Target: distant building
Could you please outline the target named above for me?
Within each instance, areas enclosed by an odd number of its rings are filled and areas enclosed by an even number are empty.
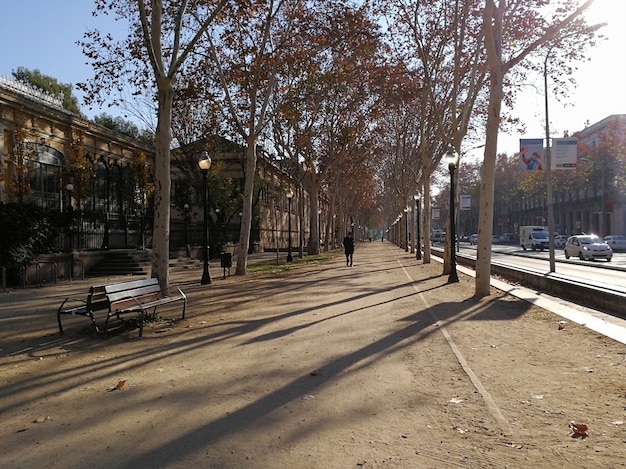
[[[128,180],[129,166],[136,154],[143,153],[150,165],[154,160],[154,148],[96,124],[63,108],[62,100],[28,84],[0,76],[0,160],[5,176],[15,170],[15,136],[19,131],[18,151],[29,166],[27,173],[29,190],[23,195],[23,202],[32,203],[48,209],[64,211],[75,209],[81,212],[80,228],[75,230],[73,248],[81,250],[96,250],[104,248],[136,248],[143,244],[140,234],[148,237],[152,227],[147,223],[142,229],[138,224],[147,214],[138,214],[132,205],[127,202],[124,196],[124,184]],[[85,171],[93,174],[87,195],[81,197],[76,190],[71,190],[76,183],[63,175],[71,145],[79,139],[82,143],[78,150],[84,159]],[[6,177],[0,184],[0,202],[12,202]],[[70,241],[65,238],[62,248],[67,249]]]
[[[554,205],[555,230],[561,234],[592,233],[604,236],[611,234],[626,235],[626,187],[624,183],[626,176],[626,114],[609,116],[577,133],[578,141],[578,171],[585,165],[592,165],[590,179],[586,184],[566,191],[555,188],[553,193]],[[519,220],[519,225],[547,225],[547,200],[543,197],[533,197],[522,202],[519,216],[513,218]],[[586,153],[590,156],[596,154],[591,163],[584,160]]]
[[[600,160],[605,163],[594,163],[593,176],[588,185],[574,193],[568,194],[570,202],[574,202],[565,207],[563,221],[567,227],[571,227],[570,233],[585,232],[597,233],[602,236],[613,234],[626,235],[626,187],[624,183],[626,175],[624,171],[626,164],[626,114],[609,116],[581,131],[579,135],[579,148],[587,147],[593,151],[599,151],[601,146],[609,140],[614,142],[609,146],[611,154],[602,154]]]
[[[188,184],[189,173],[193,173],[192,165],[203,150],[217,145],[216,152],[209,152],[215,166],[220,166],[218,177],[231,178],[239,192],[226,201],[219,195],[209,196],[209,216],[210,246],[213,257],[217,254],[214,249],[224,249],[226,244],[237,244],[239,240],[242,208],[241,201],[244,185],[245,149],[221,137],[218,142],[210,144],[205,140],[200,140],[184,147],[173,150],[172,178],[173,198],[176,209],[172,211],[172,224],[179,225],[184,222],[186,217],[193,222],[189,228],[191,232],[187,236],[193,244],[199,244],[202,234],[199,230],[203,220],[202,194],[188,194],[186,199],[179,196]],[[310,235],[310,204],[308,192],[299,184],[275,161],[259,148],[253,200],[253,215],[249,251],[286,251],[289,243],[289,202],[286,196],[287,191],[290,187],[294,193],[291,203],[291,239],[294,252],[305,248]],[[187,176],[176,161],[184,158],[188,154]],[[325,215],[329,207],[322,204],[321,209]],[[224,201],[221,206],[216,200],[220,198]],[[237,197],[237,205],[232,204]]]
[[[96,251],[110,249],[151,247],[152,211],[149,201],[142,210],[128,203],[125,191],[133,157],[139,153],[145,154],[148,166],[152,168],[155,156],[154,148],[90,121],[63,108],[62,100],[28,84],[0,76],[0,162],[6,173],[12,170],[12,137],[19,128],[25,159],[29,163],[28,182],[31,190],[24,194],[24,201],[62,212],[75,210],[80,214],[79,225],[74,227],[71,235],[61,240],[60,250]],[[255,177],[254,212],[250,250],[286,250],[290,236],[294,252],[305,248],[310,235],[310,206],[308,192],[274,161],[260,149]],[[176,201],[176,193],[185,176],[172,165],[172,226],[170,244],[172,249],[202,242],[202,199],[197,194],[189,201]],[[227,215],[214,209],[209,212],[212,249],[218,249],[225,244],[238,242],[241,223],[240,206]],[[63,176],[72,143],[81,140],[80,151],[87,168],[92,175],[88,196],[80,196],[73,180]],[[230,150],[220,152],[218,158],[224,167],[223,175],[238,181],[239,190],[243,191],[245,156],[242,149],[224,139]],[[185,151],[198,156],[207,142],[198,141],[185,149],[173,150],[173,155]],[[11,197],[4,183],[0,181],[0,203],[10,202]],[[290,186],[294,192],[289,215],[286,191]],[[328,205],[322,205],[320,220],[326,219]],[[199,175],[198,167],[192,167],[189,172]],[[290,234],[287,228],[290,217],[292,229]]]

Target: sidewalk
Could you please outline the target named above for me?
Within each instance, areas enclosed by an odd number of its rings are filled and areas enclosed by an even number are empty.
[[[494,290],[491,298],[473,299],[473,279],[460,270],[461,283],[448,285],[438,263],[423,264],[390,243],[357,244],[353,268],[345,267],[342,254],[326,265],[299,268],[283,274],[222,277],[212,268],[213,284],[199,286],[201,270],[178,271],[171,277],[189,296],[187,319],[180,321],[176,306],[161,313],[171,319],[145,328],[141,340],[134,331],[97,336],[82,333],[85,317],[68,323],[66,335],[58,336],[55,311],[61,299],[73,292],[85,292],[89,281],[0,295],[0,417],[0,467],[212,468],[475,467],[616,467],[622,464],[626,399],[623,393],[626,349],[622,344],[554,315],[548,311]],[[590,429],[588,438],[572,438],[570,421],[585,422]],[[108,391],[120,381],[126,381],[122,391]]]

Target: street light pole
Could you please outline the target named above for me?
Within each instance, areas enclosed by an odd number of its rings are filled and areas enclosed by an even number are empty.
[[[321,225],[321,218],[322,210],[320,209],[318,209],[318,254],[320,254],[322,250],[321,247],[321,238],[322,234]]]
[[[208,172],[211,165],[211,159],[206,151],[203,151],[199,160],[198,164],[202,172],[203,176],[204,189],[203,194],[204,216],[204,225],[203,256],[204,257],[203,272],[201,279],[201,285],[209,284],[212,282],[210,274],[209,264],[208,235]]]
[[[185,203],[183,207],[184,209],[185,234],[185,243],[186,253],[187,257],[191,257],[191,251],[189,235],[190,211],[189,213],[190,208],[189,204]]]
[[[220,210],[219,208],[215,208],[216,222],[216,245],[219,253],[221,254],[220,239],[221,241],[221,229]]]
[[[601,171],[601,197],[599,217],[599,231],[597,235],[602,238],[605,235],[604,230],[605,193],[605,176],[606,164],[602,164]],[[591,160],[583,157],[581,160],[592,164],[592,165],[596,166],[596,161]]]
[[[292,251],[291,225],[291,205],[294,194],[291,187],[286,194],[288,201],[288,247],[287,262],[293,262]]]
[[[555,231],[554,208],[552,180],[552,162],[550,141],[549,118],[548,95],[548,85],[547,66],[552,47],[547,52],[544,62],[544,82],[545,116],[546,120],[545,124],[546,140],[546,156],[545,160],[546,166],[547,192],[548,215],[549,259],[549,272],[556,272],[554,238]]]
[[[394,235],[395,243],[398,247],[400,247],[402,242],[401,237],[401,232],[400,225],[401,217],[400,215],[396,217],[395,226],[395,231]]]
[[[598,236],[602,237],[606,235],[604,226],[605,222],[605,176],[606,164],[603,164],[601,171],[601,199],[600,216],[599,231]]]
[[[422,260],[421,249],[421,241],[420,218],[420,207],[421,203],[420,196],[417,192],[414,196],[415,204],[416,223],[415,240],[416,260]]]
[[[408,237],[409,239],[408,230],[408,207],[405,207],[404,211],[405,223],[405,252],[409,252],[409,245],[408,247],[409,242]]]
[[[455,184],[454,175],[459,158],[458,154],[453,147],[449,144],[445,157],[448,164],[450,175],[450,229],[450,272],[448,280],[448,283],[454,283],[459,282],[456,266],[456,258],[455,245],[456,241],[455,218]]]
[[[73,214],[72,197],[72,193],[74,189],[73,184],[69,183],[65,186],[68,193],[68,202],[69,224],[69,249],[71,253],[73,250],[73,232],[72,228],[73,224]]]

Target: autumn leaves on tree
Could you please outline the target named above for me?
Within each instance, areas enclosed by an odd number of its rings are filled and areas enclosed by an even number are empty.
[[[240,246],[248,247],[253,214],[254,179],[258,148],[263,147],[310,193],[311,233],[317,233],[318,198],[322,193],[340,220],[357,213],[372,226],[384,226],[391,221],[380,215],[399,213],[418,191],[424,202],[425,263],[430,259],[428,250],[430,183],[448,144],[462,154],[462,143],[468,138],[485,142],[482,176],[479,255],[476,294],[488,294],[489,262],[488,246],[493,218],[493,190],[498,130],[516,119],[501,112],[503,102],[514,105],[516,86],[526,75],[537,72],[548,47],[555,50],[550,76],[568,77],[568,65],[581,58],[593,40],[595,29],[587,26],[582,15],[592,1],[579,5],[574,0],[517,2],[500,0],[362,2],[357,4],[341,0],[319,0],[151,1],[97,0],[95,14],[112,14],[129,24],[129,36],[115,41],[98,31],[88,31],[82,45],[96,72],[94,79],[83,87],[94,102],[131,84],[138,92],[150,86],[157,106],[154,251],[153,272],[166,287],[170,196],[170,151],[172,134],[188,143],[212,135],[227,135],[247,149]],[[239,250],[237,274],[246,273],[247,252],[246,248]],[[310,253],[320,250],[317,235],[308,241]]]

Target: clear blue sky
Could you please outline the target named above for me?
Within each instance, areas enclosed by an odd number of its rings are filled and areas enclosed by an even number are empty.
[[[119,26],[112,21],[96,21],[91,14],[93,7],[91,0],[4,0],[0,12],[0,75],[8,76],[21,65],[29,69],[39,69],[42,73],[57,78],[60,82],[73,84],[88,79],[93,74],[80,49],[75,43],[89,27],[108,31]],[[574,132],[583,128],[586,121],[594,123],[609,115],[626,113],[626,85],[624,81],[626,40],[626,0],[596,0],[589,17],[591,22],[608,22],[604,32],[610,39],[591,52],[592,62],[581,64],[576,75],[579,87],[571,93],[569,104],[550,101],[550,118],[553,134],[560,137],[564,131]],[[541,138],[544,134],[543,77],[537,77],[538,91],[530,88],[520,99],[515,111],[527,125],[527,135],[513,135],[499,134],[499,149],[511,154],[517,151],[519,138]],[[113,109],[107,109],[91,111],[81,103],[82,110],[90,117],[104,111],[113,115],[124,114]],[[119,38],[121,32],[113,30]]]
[[[0,75],[10,77],[12,72],[21,66],[31,70],[38,69],[44,74],[56,78],[59,82],[74,84],[88,79],[93,75],[92,70],[76,41],[80,40],[85,30],[96,28],[108,31],[119,26],[113,21],[94,18],[91,13],[93,9],[93,0],[4,0],[0,12]],[[120,113],[107,109],[90,111],[82,102],[82,94],[74,88],[74,92],[81,100],[80,105],[83,112],[89,117],[105,112],[116,116]]]

